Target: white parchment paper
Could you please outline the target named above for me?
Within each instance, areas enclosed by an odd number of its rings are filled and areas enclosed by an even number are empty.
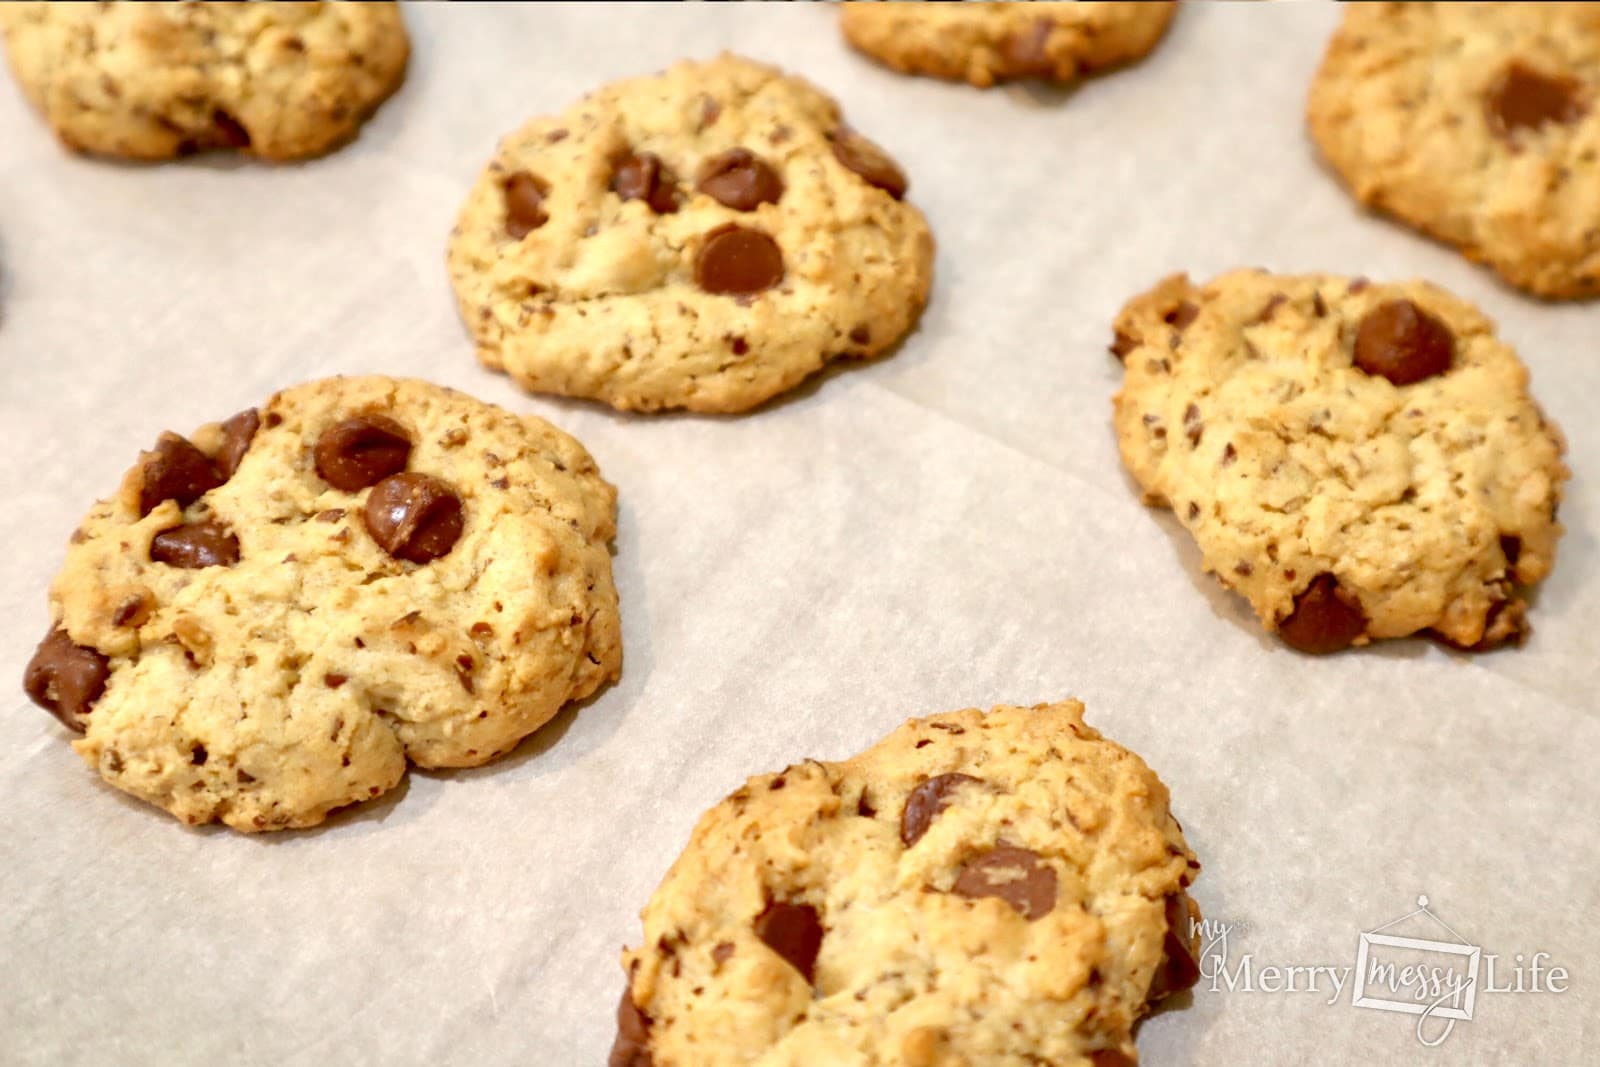
[[[601,1064],[611,1042],[622,944],[639,938],[636,915],[702,812],[751,773],[859,751],[913,713],[1080,696],[1100,729],[1142,754],[1165,780],[1204,869],[1195,893],[1210,918],[1231,924],[1225,981],[1141,1028],[1146,1064],[1581,1063],[1600,1059],[1597,645],[1600,304],[1549,306],[1521,297],[1448,251],[1359,211],[1316,164],[1301,123],[1305,88],[1338,13],[1331,5],[1186,5],[1149,61],[1069,93],[990,92],[894,75],[847,51],[823,5],[413,6],[414,57],[407,83],[348,150],[299,167],[216,159],[134,168],[66,156],[9,84],[0,94],[0,689],[0,1062],[25,1064]],[[553,420],[585,441],[622,493],[617,556],[627,657],[622,681],[488,769],[412,776],[394,795],[313,831],[252,838],[184,827],[100,784],[19,690],[23,665],[47,625],[45,592],[76,520],[163,427],[186,431],[298,381],[341,371],[423,376]],[[1571,440],[1566,537],[1525,648],[1468,658],[1418,640],[1314,660],[1262,636],[1244,607],[1198,571],[1196,552],[1171,518],[1144,509],[1119,465],[1108,413],[1119,370],[1104,350],[1124,299],[1176,269],[1203,277],[1240,264],[1432,279],[1483,306],[1532,368],[1536,394]],[[746,418],[623,417],[592,405],[527,396],[475,364],[448,291],[442,248],[461,198],[502,132],[599,84],[728,47],[809,75],[904,163],[939,240],[936,289],[920,329],[892,359],[827,375],[786,402]],[[1437,1049],[1418,1044],[1414,1016],[1353,1007],[1351,993],[1261,991],[1262,967],[1352,966],[1360,934],[1413,912],[1424,893],[1431,913],[1510,975],[1518,954],[1566,969],[1566,993],[1489,993]],[[1441,936],[1425,913],[1404,932]]]

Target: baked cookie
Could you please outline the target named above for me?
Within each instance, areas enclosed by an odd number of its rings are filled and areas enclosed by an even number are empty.
[[[75,150],[135,160],[162,160],[214,148],[237,149],[266,159],[283,160],[318,155],[349,139],[372,111],[400,85],[408,57],[408,41],[397,5],[390,3],[119,3],[92,4],[27,2],[0,4],[0,26],[17,80],[64,144]]]
[[[538,418],[518,416],[426,382],[362,377],[320,380],[278,393],[264,405],[182,437],[167,432],[129,471],[115,495],[94,505],[76,532],[51,592],[52,628],[26,669],[25,690],[69,727],[85,733],[73,748],[110,783],[195,825],[217,819],[245,832],[315,825],[333,809],[375,797],[399,783],[409,761],[429,768],[477,766],[507,752],[569,702],[588,696],[620,671],[620,628],[607,544],[614,535],[615,494],[579,443]]]
[[[680,63],[663,74],[610,84],[556,116],[537,118],[507,138],[471,191],[449,243],[448,265],[463,316],[477,343],[479,359],[531,390],[599,399],[621,409],[739,412],[788,389],[836,357],[863,358],[881,353],[910,329],[927,299],[934,243],[921,213],[904,200],[907,177],[884,152],[845,125],[836,103],[805,81],[732,55],[707,62]]]
[[[1548,574],[1562,530],[1555,517],[1565,477],[1563,437],[1528,394],[1528,372],[1484,314],[1427,282],[1381,284],[1324,275],[1286,276],[1241,269],[1200,287],[1177,275],[1132,300],[1118,315],[1112,351],[1124,362],[1124,383],[1113,404],[1121,456],[1151,504],[1171,508],[1198,544],[1206,569],[1247,599],[1266,627],[1300,650],[1319,652],[1430,630],[1462,648],[1486,648],[1526,636],[1525,603],[1518,589]]]
[[[841,5],[841,28],[850,45],[901,73],[927,75],[989,87],[999,82],[1029,77],[1070,83],[1090,74],[1142,58],[1160,40],[1176,8],[1172,2],[1086,2],[977,3],[973,4],[852,2]]]
[[[1600,296],[1600,55],[1600,6],[1584,3],[1364,3],[1349,5],[1311,89],[1307,114],[1313,138],[1332,167],[1359,200],[1458,248],[1470,259],[1490,265],[1512,284],[1546,298]]]
[[[621,1002],[611,1067],[767,1067],[939,1065],[1129,1067],[1137,1061],[1131,1029],[1150,1004],[1197,981],[1198,909],[1184,891],[1200,868],[1168,810],[1168,790],[1140,759],[1083,724],[1080,702],[961,711],[908,722],[862,755],[837,763],[810,761],[751,780],[702,817],[687,847],[643,911],[644,943],[624,956],[629,981]]]

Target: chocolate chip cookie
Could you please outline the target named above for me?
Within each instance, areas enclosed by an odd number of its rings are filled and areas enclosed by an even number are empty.
[[[1600,125],[1600,6],[1582,3],[1365,3],[1349,5],[1312,86],[1308,106],[1309,128],[1326,161],[1361,202],[1398,218],[1492,267],[1513,285],[1549,299],[1600,296]]]
[[[246,832],[315,825],[333,809],[373,798],[398,784],[409,761],[429,768],[478,766],[504,754],[570,702],[592,694],[620,671],[620,627],[607,545],[614,533],[615,494],[579,443],[540,419],[519,416],[424,382],[362,377],[309,382],[187,437],[165,432],[128,472],[114,496],[95,504],[74,535],[50,595],[52,627],[26,669],[25,691],[81,737],[72,747],[109,782],[193,825],[218,820]]]
[[[459,303],[484,365],[505,371],[529,390],[599,399],[620,409],[740,412],[792,387],[834,358],[868,358],[886,350],[911,328],[926,301],[931,278],[933,241],[921,214],[905,200],[908,179],[891,157],[846,124],[835,102],[803,80],[734,55],[678,64],[665,73],[607,85],[559,115],[536,118],[507,138],[471,191],[449,243],[448,264]]]
[[[1176,8],[1171,2],[1086,2],[977,3],[973,4],[855,2],[841,5],[841,28],[850,45],[899,72],[966,81],[981,88],[1014,79],[1035,78],[1065,83],[1142,58],[1160,40]]]
[[[1521,588],[1548,575],[1562,529],[1555,517],[1566,477],[1563,437],[1528,394],[1529,373],[1483,313],[1424,281],[1384,284],[1324,275],[1286,276],[1241,269],[1200,286],[1176,275],[1130,301],[1117,318],[1112,352],[1124,363],[1124,384],[1114,401],[1114,421],[1123,459],[1151,504],[1170,508],[1199,545],[1206,569],[1247,599],[1267,629],[1303,652],[1326,652],[1429,630],[1461,648],[1481,649],[1523,639],[1529,631]]]
[[[611,1067],[958,1064],[1129,1067],[1137,1061],[1131,1028],[1151,1004],[1196,982],[1199,910],[1185,892],[1200,868],[1170,813],[1167,789],[1140,759],[1084,724],[1080,702],[961,711],[909,722],[866,752],[839,763],[810,761],[752,779],[705,815],[643,913],[644,943],[624,954],[628,983],[621,1001]]]
[[[7,3],[0,6],[0,24],[16,79],[64,144],[76,150],[127,159],[162,160],[210,149],[235,149],[273,161],[317,155],[351,138],[368,115],[400,85],[408,56],[408,40],[397,5],[390,3],[117,3]]]

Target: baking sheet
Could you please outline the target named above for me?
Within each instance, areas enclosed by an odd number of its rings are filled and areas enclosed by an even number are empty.
[[[0,627],[0,902],[0,1062],[28,1064],[590,1064],[603,1062],[635,916],[703,811],[751,773],[859,751],[913,713],[1080,696],[1100,729],[1142,754],[1163,777],[1204,870],[1195,892],[1208,917],[1230,924],[1225,980],[1142,1026],[1145,1064],[1578,1062],[1599,1056],[1597,780],[1597,503],[1600,305],[1542,306],[1441,248],[1359,212],[1313,161],[1301,120],[1305,86],[1338,14],[1332,5],[1184,5],[1165,44],[1144,64],[1068,93],[973,89],[896,76],[846,51],[828,8],[806,5],[514,6],[409,8],[415,53],[407,83],[348,150],[305,166],[271,167],[218,159],[134,168],[64,156],[10,84],[0,91]],[[101,785],[16,684],[47,621],[45,591],[77,519],[163,427],[185,431],[311,376],[364,371],[423,376],[552,420],[582,438],[622,493],[616,564],[626,630],[623,680],[497,764],[469,772],[415,774],[393,795],[312,831],[253,838],[183,827]],[[1198,572],[1196,552],[1171,518],[1142,508],[1118,461],[1108,413],[1119,370],[1105,352],[1112,315],[1127,297],[1175,269],[1203,277],[1240,264],[1432,279],[1483,306],[1533,369],[1536,395],[1571,440],[1566,541],[1531,614],[1538,632],[1524,649],[1467,658],[1419,640],[1318,660],[1293,654],[1259,632],[1244,608]],[[527,397],[475,364],[448,291],[442,247],[460,200],[500,134],[602,82],[730,48],[804,72],[840,98],[851,120],[902,160],[939,240],[936,289],[920,330],[890,359],[830,375],[748,418],[624,417],[588,404]],[[1353,1007],[1351,993],[1261,991],[1264,966],[1354,965],[1362,933],[1409,915],[1394,931],[1442,937],[1431,915],[1510,973],[1516,953],[1568,971],[1567,992],[1487,993],[1436,1049],[1418,1044],[1415,1015]]]

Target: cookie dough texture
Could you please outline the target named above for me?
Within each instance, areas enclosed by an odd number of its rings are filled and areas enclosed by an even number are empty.
[[[922,214],[903,199],[905,179],[891,159],[847,127],[836,102],[802,79],[733,55],[606,86],[560,114],[535,119],[505,139],[469,194],[449,243],[448,265],[461,310],[485,365],[506,372],[529,390],[599,399],[620,409],[740,412],[792,387],[836,358],[867,358],[885,351],[912,327],[928,297],[934,244]],[[730,227],[755,232],[745,253],[706,271],[711,240]],[[700,187],[719,161],[740,150],[749,154],[741,182],[710,195]]]
[[[163,160],[211,148],[235,148],[265,159],[282,160],[318,155],[351,138],[368,115],[400,85],[410,48],[398,6],[390,3],[0,3],[0,24],[13,70],[24,91],[66,146],[85,152],[136,160]]]
[[[1365,3],[1349,5],[1312,85],[1308,108],[1310,130],[1324,157],[1357,199],[1458,248],[1471,259],[1491,266],[1513,285],[1549,299],[1600,296],[1600,6],[1583,3]]]
[[[1168,790],[1139,758],[1083,724],[1081,703],[961,711],[908,722],[865,753],[839,763],[809,761],[753,779],[707,813],[643,912],[644,944],[624,954],[628,976],[611,1067],[799,1067],[820,1064],[1106,1067],[1136,1062],[1131,1028],[1152,1001],[1194,982],[1198,910],[1184,893],[1199,867],[1169,809]]]
[[[1205,568],[1247,599],[1267,629],[1312,652],[1431,630],[1462,647],[1487,647],[1526,635],[1525,604],[1519,589],[1550,572],[1561,528],[1555,517],[1565,477],[1562,436],[1528,394],[1529,373],[1483,313],[1427,282],[1380,284],[1325,275],[1286,276],[1241,269],[1200,286],[1178,275],[1133,299],[1117,317],[1113,350],[1124,362],[1124,384],[1114,401],[1114,423],[1123,460],[1151,504],[1171,508],[1199,546]],[[1399,385],[1374,369],[1396,352],[1423,378]]]
[[[96,650],[109,668],[103,691],[76,723],[87,732],[72,745],[109,783],[194,825],[218,820],[246,832],[315,825],[333,809],[377,796],[398,784],[409,761],[428,768],[479,766],[507,752],[568,703],[590,695],[620,672],[620,627],[607,546],[614,533],[615,493],[578,442],[538,418],[517,416],[459,393],[417,381],[364,377],[316,381],[275,394],[258,412],[259,423],[231,477],[184,507],[176,500],[147,489],[150,453],[130,470],[115,495],[94,505],[74,536],[50,596],[52,621],[76,647]],[[337,490],[319,472],[317,442],[347,418],[387,417],[412,444],[403,469],[437,478],[460,502],[459,534],[436,559],[414,564],[386,552],[363,517],[371,489]],[[206,567],[152,561],[153,543],[162,532],[197,522],[218,524],[237,539],[236,560]],[[223,427],[209,424],[190,438],[203,453],[218,458],[228,451]],[[343,470],[363,462],[360,447],[350,447]]]
[[[841,5],[841,29],[851,45],[899,72],[966,81],[980,88],[1019,78],[1037,78],[1070,83],[1090,74],[1140,59],[1154,47],[1165,31],[1177,5],[1165,2],[907,3],[854,2]]]

